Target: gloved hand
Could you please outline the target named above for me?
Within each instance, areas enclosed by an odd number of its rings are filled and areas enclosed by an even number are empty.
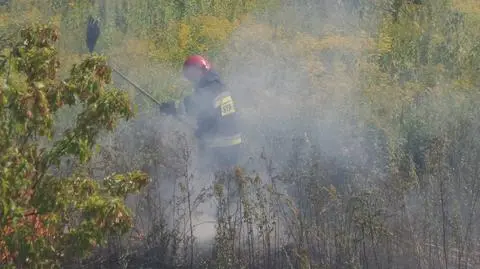
[[[168,102],[162,103],[159,108],[160,112],[169,115],[174,115],[176,114],[176,110],[175,103],[174,101],[170,101]]]

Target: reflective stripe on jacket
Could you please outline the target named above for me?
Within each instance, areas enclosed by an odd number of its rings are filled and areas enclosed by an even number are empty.
[[[214,108],[219,111],[220,116],[218,120],[218,130],[217,134],[215,138],[206,140],[206,145],[210,147],[221,147],[237,145],[242,143],[241,133],[237,130],[236,121],[236,108],[233,99],[229,91],[224,91],[217,95],[214,100],[213,103]]]
[[[212,148],[221,147],[225,147],[237,145],[241,144],[242,142],[241,134],[237,134],[233,136],[220,137],[216,137],[211,139],[205,139],[205,146]]]

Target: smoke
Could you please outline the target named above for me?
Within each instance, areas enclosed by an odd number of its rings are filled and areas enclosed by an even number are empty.
[[[345,42],[362,42],[358,13],[331,1],[295,1],[293,4],[286,3],[272,14],[254,14],[236,29],[222,55],[223,62],[221,74],[238,107],[241,127],[244,139],[243,157],[240,164],[248,169],[258,172],[265,183],[269,183],[264,164],[260,157],[263,151],[278,170],[282,169],[295,151],[307,150],[306,154],[310,153],[308,149],[301,149],[296,145],[299,138],[308,146],[317,146],[326,158],[336,159],[345,166],[352,164],[365,167],[367,159],[364,146],[365,134],[360,117],[359,92],[359,75],[356,63],[362,57],[361,49],[349,47]],[[290,186],[279,186],[280,189],[286,190]]]
[[[359,6],[358,1],[306,1],[283,2],[280,7],[263,12],[254,13],[236,29],[221,56],[222,60],[220,73],[236,101],[241,119],[241,128],[244,135],[245,143],[243,163],[252,163],[251,157],[258,158],[263,148],[269,157],[274,157],[280,166],[288,157],[293,145],[292,139],[302,137],[319,146],[325,154],[333,158],[344,158],[348,157],[357,162],[361,160],[364,153],[360,145],[361,131],[357,127],[362,124],[359,118],[360,111],[358,101],[359,76],[356,64],[361,56],[361,50],[345,43],[363,42],[360,29]],[[120,48],[107,54],[114,62],[116,67],[148,91],[155,91],[156,87],[173,90],[161,97],[160,101],[170,99],[174,89],[191,87],[180,76],[179,71],[149,60],[150,55],[141,49],[133,55],[121,54],[124,49]],[[119,77],[115,77],[116,84],[134,93],[134,89]],[[138,103],[140,111],[146,111],[147,106],[153,105],[147,102]],[[121,46],[131,52],[133,44],[127,42]],[[196,126],[192,121],[186,130],[190,133]],[[148,46],[148,44],[134,44],[139,47]],[[152,114],[159,116],[154,107]],[[159,117],[159,124],[164,119]]]
[[[240,118],[240,127],[244,140],[242,156],[240,166],[259,172],[263,180],[268,180],[267,172],[260,158],[263,152],[273,161],[275,168],[282,168],[296,149],[296,141],[300,138],[309,146],[317,145],[326,157],[359,164],[365,161],[365,151],[362,146],[363,132],[360,127],[358,100],[358,71],[355,63],[361,55],[358,49],[348,47],[344,42],[360,39],[358,26],[360,18],[346,7],[330,1],[315,1],[311,0],[284,4],[273,12],[253,14],[236,29],[222,54],[222,63],[220,73],[235,101]],[[150,193],[158,204],[169,208],[165,213],[168,219],[174,219],[180,208],[172,207],[172,200],[186,194],[179,191],[179,186],[188,182],[189,194],[193,200],[205,194],[205,188],[213,187],[214,175],[207,169],[212,166],[210,161],[196,152],[196,143],[191,132],[195,129],[195,122],[181,122],[172,117],[160,116],[156,108],[148,110],[145,102],[137,102],[141,113],[123,129],[119,129],[115,134],[116,140],[109,145],[123,145],[122,154],[129,155],[120,167],[148,170],[154,182]],[[136,78],[139,85],[150,91],[154,84],[160,88],[176,87],[189,87],[182,79],[178,71],[150,61],[148,54],[122,55],[118,51],[110,56],[115,59],[116,66],[129,77]],[[194,216],[195,236],[199,242],[209,242],[215,235],[216,206],[214,197],[204,197],[203,203],[198,203]],[[136,212],[140,216],[150,221],[142,221],[145,230],[151,229],[148,224],[154,222],[153,216],[148,216],[146,212]],[[115,76],[116,85],[134,92],[134,88]],[[168,221],[170,228],[178,226],[177,222]],[[184,157],[185,149],[189,149],[188,158]],[[146,149],[141,145],[153,145]],[[150,160],[141,159],[151,155]],[[151,165],[142,166],[145,161]],[[171,84],[162,83],[163,79]],[[187,136],[180,139],[182,133]]]
[[[307,155],[311,153],[308,147],[317,146],[324,158],[338,161],[332,169],[355,166],[372,173],[380,167],[386,167],[386,139],[363,120],[370,109],[362,103],[360,63],[364,63],[364,52],[369,43],[368,35],[376,31],[376,19],[368,18],[368,26],[360,17],[375,14],[368,10],[369,4],[383,6],[377,12],[388,12],[390,1],[337,0],[298,0],[283,3],[279,6],[250,14],[234,32],[225,48],[213,62],[233,96],[240,116],[240,125],[244,137],[243,152],[239,165],[259,173],[266,184],[270,180],[261,157],[263,151],[281,173],[296,152]],[[411,147],[398,154],[426,155],[428,140],[435,140],[449,158],[448,163],[425,177],[410,175],[411,166],[398,164],[401,175],[385,178],[384,185],[374,182],[377,189],[386,186],[382,191],[374,194],[376,204],[367,209],[385,209],[407,214],[407,218],[391,216],[394,237],[384,237],[397,247],[397,238],[420,237],[419,241],[439,236],[442,224],[446,227],[458,217],[453,215],[458,209],[467,224],[463,237],[467,238],[478,229],[473,223],[476,209],[474,205],[478,195],[476,186],[478,127],[475,120],[478,95],[453,92],[448,84],[464,82],[441,77],[432,68],[432,90],[418,107],[406,105],[408,115],[402,123],[394,117],[389,139],[399,139],[387,146]],[[155,226],[164,221],[170,230],[189,231],[189,214],[191,210],[196,242],[208,244],[216,233],[216,200],[211,196],[214,177],[209,169],[211,161],[198,153],[192,132],[195,128],[195,122],[182,122],[173,117],[159,115],[157,107],[138,93],[135,89],[121,78],[114,75],[115,86],[131,92],[139,112],[136,118],[127,123],[122,123],[113,135],[103,137],[100,142],[102,149],[97,157],[100,167],[92,167],[97,178],[101,178],[115,172],[123,172],[138,169],[148,172],[153,182],[141,197],[133,197],[130,202],[137,216],[137,228],[151,232],[150,237],[162,235]],[[113,29],[104,40],[100,40],[98,48],[108,47],[107,56],[119,70],[149,92],[163,92],[158,98],[162,101],[178,96],[177,89],[191,89],[178,71],[151,58],[170,58],[169,48],[154,55],[150,54],[150,41],[138,40],[138,35],[131,33],[122,36],[121,44],[110,44],[118,35]],[[438,63],[460,66],[455,71],[465,75],[478,66],[462,66],[467,62],[474,62],[476,49],[469,51],[468,44],[473,44],[477,37],[464,38],[471,32],[462,30],[453,42],[437,39],[435,31],[444,22],[438,14],[439,23],[433,22],[420,37],[423,44],[405,46],[405,52],[415,46],[416,52],[424,51]],[[324,223],[328,236],[341,234],[346,216],[341,206],[333,209]],[[85,52],[82,34],[73,34],[76,25],[72,23],[65,28],[65,54],[82,47]],[[397,86],[380,92],[376,101],[389,104],[391,98],[411,98]],[[418,255],[410,252],[411,245],[398,246],[402,253],[398,258]],[[400,111],[396,102],[388,107],[390,115]],[[351,178],[341,174],[334,179],[340,184]],[[130,26],[152,19],[146,16],[135,22],[126,20]],[[417,70],[430,66],[413,67],[412,73],[419,77],[424,75]],[[75,9],[73,16],[82,17],[88,12]],[[399,190],[411,188],[410,192],[399,198]],[[462,46],[461,53],[453,60],[457,45]],[[446,217],[439,208],[440,203],[448,208]],[[301,185],[300,179],[292,177],[293,185]],[[280,191],[291,190],[290,185],[281,186]],[[348,254],[340,253],[341,259],[349,260]],[[433,232],[424,233],[424,228],[429,226]],[[102,15],[111,18],[117,11]],[[371,187],[361,181],[360,188]],[[330,163],[326,162],[322,168],[328,170]],[[295,197],[310,199],[297,193]],[[355,240],[355,233],[352,229],[350,236]],[[372,248],[381,248],[388,245],[381,244]],[[407,209],[397,209],[399,203]],[[163,38],[155,36],[155,43]],[[440,48],[432,48],[437,41]],[[403,46],[394,52],[400,54]],[[455,208],[457,203],[463,206],[459,209]],[[450,178],[459,176],[457,182]],[[419,88],[424,87],[420,78]],[[448,28],[455,34],[456,28]],[[421,188],[411,187],[417,183]],[[104,25],[111,26],[112,20]],[[374,86],[380,88],[381,82]]]
[[[279,164],[284,162],[292,148],[292,138],[306,137],[310,143],[318,145],[324,153],[333,158],[345,158],[348,153],[356,162],[360,161],[363,153],[358,140],[353,139],[360,123],[357,96],[359,77],[354,63],[361,56],[359,52],[332,45],[328,44],[328,40],[335,42],[343,42],[342,38],[348,37],[352,39],[359,38],[358,17],[337,4],[330,1],[296,1],[291,4],[286,4],[274,14],[259,16],[246,22],[237,29],[225,51],[227,62],[223,72],[226,83],[237,101],[241,113],[242,129],[245,133],[247,144],[246,153],[251,156],[260,156],[259,152],[264,146],[269,155]]]

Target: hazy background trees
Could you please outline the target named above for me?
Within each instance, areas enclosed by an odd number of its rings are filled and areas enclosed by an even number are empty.
[[[45,1],[19,0],[0,6],[1,49],[12,47],[11,41],[24,23],[50,22],[59,29],[58,52],[61,78],[68,77],[71,65],[86,58],[85,30],[88,14],[100,18],[102,33],[96,51],[105,55],[109,63],[162,100],[181,96],[190,86],[182,80],[179,69],[186,54],[205,53],[224,77],[239,104],[246,143],[240,170],[232,174],[212,175],[203,171],[201,161],[197,158],[189,126],[159,115],[154,107],[121,78],[113,75],[114,85],[128,92],[137,113],[130,121],[120,123],[113,133],[100,136],[92,159],[86,165],[74,160],[57,172],[68,176],[77,171],[99,180],[113,173],[141,170],[150,176],[151,182],[140,195],[127,197],[127,204],[134,211],[135,225],[126,235],[110,236],[106,245],[97,248],[89,259],[61,260],[70,266],[99,268],[246,268],[477,268],[479,264],[478,212],[479,188],[477,178],[479,166],[478,109],[480,10],[474,2],[465,0],[445,1],[352,0],[332,1],[233,0],[229,1]],[[55,129],[67,129],[75,115],[74,108],[55,117]]]

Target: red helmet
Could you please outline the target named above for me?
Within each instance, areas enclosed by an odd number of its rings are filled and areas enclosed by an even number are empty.
[[[203,57],[199,55],[190,55],[192,56],[188,56],[184,63],[183,68],[184,72],[186,68],[192,66],[197,66],[206,71],[210,70],[211,66],[209,62]]]

